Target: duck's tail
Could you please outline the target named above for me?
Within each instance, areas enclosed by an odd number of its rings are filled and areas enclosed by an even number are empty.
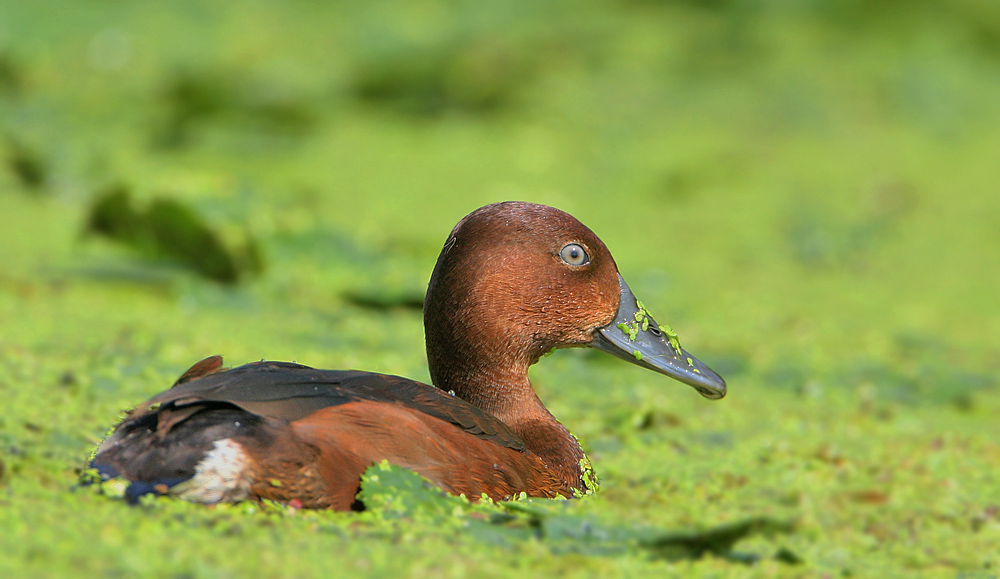
[[[175,495],[190,501],[209,504],[242,500],[248,496],[251,481],[252,461],[240,440],[267,438],[265,419],[235,407],[223,404],[199,404],[179,408],[172,405],[124,421],[100,447],[90,465],[103,482],[114,481],[127,486],[124,491],[125,498],[134,504],[144,495]]]

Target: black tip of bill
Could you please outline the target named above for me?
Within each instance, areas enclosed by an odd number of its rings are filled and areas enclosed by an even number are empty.
[[[609,324],[595,331],[591,346],[643,367],[671,377],[691,386],[707,399],[718,399],[726,395],[725,380],[681,347],[675,333],[668,327],[661,327],[653,320],[637,300],[624,280],[618,275],[621,291],[619,308],[616,318]]]

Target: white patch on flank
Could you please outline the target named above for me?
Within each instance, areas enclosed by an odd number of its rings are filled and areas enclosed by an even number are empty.
[[[230,502],[242,500],[247,497],[250,485],[246,470],[249,459],[240,444],[230,439],[222,439],[214,442],[214,446],[195,467],[195,475],[190,479],[172,487],[172,492],[181,498],[193,502],[209,504],[224,501]]]

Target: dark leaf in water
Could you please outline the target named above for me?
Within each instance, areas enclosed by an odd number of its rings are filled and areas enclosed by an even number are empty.
[[[494,504],[472,504],[461,498],[449,495],[416,473],[384,462],[365,471],[358,497],[373,516],[436,524],[440,527],[451,525],[464,536],[495,545],[504,545],[527,540],[540,541],[554,553],[581,553],[589,555],[613,556],[640,548],[659,558],[669,560],[696,559],[708,554],[742,563],[753,563],[760,559],[758,555],[732,552],[734,544],[756,534],[770,535],[793,532],[793,524],[764,517],[753,518],[700,531],[669,531],[661,529],[606,524],[571,512],[573,501],[517,501]],[[787,563],[802,562],[794,553],[782,549],[774,558]]]
[[[8,138],[7,165],[11,171],[25,188],[37,193],[41,191],[47,179],[48,169],[47,164],[39,153],[13,138]]]
[[[358,500],[364,504],[365,509],[376,511],[386,518],[392,519],[403,518],[420,519],[442,517],[450,514],[459,502],[465,503],[464,499],[450,495],[420,475],[402,467],[391,465],[385,460],[368,468],[362,478],[360,491],[357,496]]]
[[[19,67],[17,63],[9,53],[0,53],[0,95],[5,95],[16,96],[21,92],[23,85],[22,75]]]
[[[793,532],[794,526],[790,523],[763,517],[757,517],[729,524],[717,526],[701,532],[667,532],[657,536],[640,539],[640,544],[661,558],[672,560],[688,558],[699,558],[706,554],[725,557],[732,555],[732,549],[738,541],[757,534],[769,535]]]
[[[202,276],[223,283],[235,283],[248,274],[260,273],[263,269],[263,258],[255,240],[248,235],[243,247],[234,248],[227,246],[220,235],[214,230],[193,210],[177,200],[160,198],[153,201],[145,212],[134,208],[129,190],[123,186],[115,186],[100,194],[94,202],[88,220],[88,230],[126,244],[153,257],[166,257],[181,263]]]
[[[787,564],[794,565],[799,565],[805,562],[802,558],[790,550],[784,547],[783,547],[778,550],[774,556],[774,559]]]
[[[423,310],[424,298],[423,293],[404,291],[389,291],[372,289],[370,290],[351,290],[343,293],[342,297],[351,304],[368,309],[380,310],[401,309]]]
[[[88,230],[111,238],[137,245],[143,244],[148,231],[145,223],[144,216],[137,212],[133,206],[128,188],[122,185],[117,185],[109,188],[98,195],[92,205],[87,226]]]
[[[157,199],[149,207],[147,218],[158,246],[164,253],[179,260],[207,278],[226,283],[233,283],[237,281],[239,273],[234,260],[223,245],[219,237],[190,209],[178,201],[167,199]]]

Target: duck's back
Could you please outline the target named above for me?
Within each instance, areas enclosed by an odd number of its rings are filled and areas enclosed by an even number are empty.
[[[400,377],[357,371],[319,370],[293,363],[259,362],[220,372],[221,359],[213,356],[192,367],[173,387],[144,403],[123,420],[97,452],[92,464],[106,477],[122,477],[131,482],[127,493],[132,499],[147,493],[171,494],[202,503],[258,498],[300,502],[304,506],[344,509],[352,507],[362,471],[381,459],[416,471],[452,493],[503,499],[522,491],[537,497],[568,493],[515,433],[493,416],[434,387]]]

